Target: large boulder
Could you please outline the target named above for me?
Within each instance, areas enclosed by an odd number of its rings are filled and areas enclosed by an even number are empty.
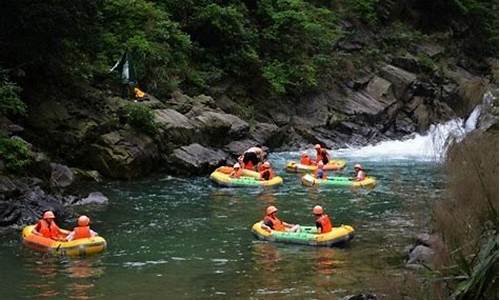
[[[90,152],[86,157],[86,163],[92,168],[107,176],[114,178],[128,179],[145,175],[152,171],[156,166],[160,158],[158,149],[152,138],[142,133],[133,131],[120,130],[101,135],[97,143],[90,145]]]
[[[188,146],[184,146],[174,150],[172,154],[168,158],[168,167],[171,172],[181,175],[202,175],[207,174],[214,170],[219,166],[224,165],[229,158],[228,154],[221,150],[209,148],[207,148],[195,143]]]
[[[381,68],[380,72],[381,76],[393,84],[394,93],[397,99],[401,99],[405,95],[408,88],[412,83],[416,81],[417,77],[415,74],[402,69],[392,65],[388,64]]]
[[[234,157],[238,157],[240,155],[245,151],[251,147],[256,146],[254,145],[258,144],[255,140],[249,139],[245,139],[243,140],[233,141],[230,143],[224,146],[224,151],[228,152],[230,154]]]
[[[154,113],[155,117],[155,121],[158,127],[159,134],[161,137],[164,144],[173,145],[178,145],[189,144],[193,140],[195,132],[195,128],[189,119],[184,115],[175,110],[171,109],[163,109],[161,110],[155,110]]]
[[[277,136],[279,133],[279,127],[274,124],[268,123],[257,123],[251,128],[250,133],[251,138],[261,145],[278,146],[279,142],[277,140]]]
[[[383,78],[376,76],[374,76],[369,82],[366,88],[366,92],[372,97],[385,104],[392,104],[395,100],[391,90],[392,86],[392,83]]]
[[[108,204],[109,200],[107,197],[100,192],[91,192],[88,196],[77,201],[71,204],[74,205],[104,205]]]
[[[249,131],[249,124],[236,116],[230,114],[208,111],[195,117],[193,121],[197,127],[201,136],[200,139],[209,145],[218,146],[225,144],[230,140],[238,139],[247,135]]]
[[[421,264],[430,265],[432,262],[434,255],[434,250],[429,247],[422,245],[417,245],[417,246],[413,248],[409,254],[407,265],[416,265]]]
[[[74,181],[74,176],[73,172],[68,166],[60,164],[55,163],[51,163],[50,166],[51,166],[51,170],[50,183],[51,187],[60,188],[65,188],[71,185]]]

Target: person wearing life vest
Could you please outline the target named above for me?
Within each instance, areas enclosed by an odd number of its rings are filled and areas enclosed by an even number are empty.
[[[367,175],[362,165],[361,164],[357,164],[354,166],[355,174],[354,180],[357,181],[361,181],[365,179]]]
[[[243,172],[243,170],[240,165],[239,163],[235,163],[233,167],[233,171],[230,173],[230,177],[235,178],[240,178]]]
[[[262,148],[261,148],[257,146],[250,148],[243,153],[243,163],[245,167],[246,168],[250,168],[252,169],[256,167],[259,163],[259,162],[263,162],[265,155],[265,153]]]
[[[83,215],[78,218],[77,224],[78,226],[74,228],[72,232],[70,232],[66,238],[67,241],[70,241],[80,239],[93,237],[98,235],[97,233],[90,229],[89,224],[90,224],[90,220],[87,216]]]
[[[326,179],[327,177],[326,171],[324,170],[324,166],[322,161],[320,161],[319,163],[318,161],[317,167],[315,171],[315,178],[320,179]]]
[[[49,210],[44,212],[41,221],[40,219],[32,232],[33,234],[37,235],[56,240],[61,240],[63,236],[66,236],[68,232],[59,228],[55,221],[55,214]]]
[[[322,234],[330,232],[332,229],[332,223],[328,215],[324,213],[324,211],[322,207],[318,205],[316,205],[313,209],[312,211],[316,219],[315,223],[316,223],[317,232]]]
[[[259,172],[260,174],[259,180],[271,180],[274,176],[273,171],[269,162],[267,161],[262,164],[262,171]]]
[[[326,149],[322,148],[320,144],[316,144],[315,146],[316,154],[316,163],[319,163],[321,160],[325,166],[329,161],[329,155]]]
[[[301,153],[300,164],[305,165],[313,165],[314,163],[311,159],[307,153],[307,151],[306,153],[305,151]]]
[[[276,215],[278,210],[275,206],[270,206],[266,208],[266,214],[262,223],[261,228],[271,233],[273,230],[276,231],[285,231],[296,232],[300,230],[300,226],[298,225],[290,224],[280,220]]]

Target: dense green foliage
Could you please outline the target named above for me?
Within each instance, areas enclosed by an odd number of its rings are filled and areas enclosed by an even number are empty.
[[[157,128],[156,124],[154,120],[154,115],[152,110],[148,107],[143,105],[135,104],[128,104],[124,106],[125,118],[126,122],[135,128],[139,129],[146,133],[153,134],[156,132]]]
[[[26,110],[26,105],[20,100],[19,96],[20,88],[16,85],[8,80],[6,76],[5,76],[0,69],[0,115],[8,116],[13,115],[20,114],[24,114]]]
[[[338,59],[343,55],[333,48],[336,41],[343,36],[340,24],[342,19],[358,19],[363,24],[374,27],[379,26],[380,9],[390,3],[401,4],[397,1],[367,0],[353,0],[328,3],[321,1],[292,0],[224,1],[192,0],[181,1],[175,0],[113,0],[67,1],[49,0],[38,3],[26,0],[5,0],[3,5],[9,13],[0,20],[0,39],[3,51],[0,55],[0,63],[10,70],[22,70],[27,76],[17,79],[27,93],[34,82],[47,82],[65,85],[84,81],[95,83],[112,76],[107,71],[126,50],[131,54],[140,86],[152,94],[163,95],[180,86],[187,92],[205,91],[212,86],[229,82],[243,83],[248,93],[270,95],[300,95],[327,86],[335,71],[345,67]],[[406,7],[417,12],[410,15],[417,16],[419,26],[432,30],[451,30],[462,39],[466,48],[479,49],[485,53],[497,52],[498,20],[497,2],[490,0],[437,0],[412,2]],[[400,21],[407,21],[402,13]]]
[[[10,138],[0,135],[0,156],[7,170],[15,173],[19,173],[25,170],[26,167],[31,163],[32,159],[31,153],[26,142],[17,138]]]

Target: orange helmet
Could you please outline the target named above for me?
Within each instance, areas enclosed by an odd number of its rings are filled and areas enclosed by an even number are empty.
[[[321,145],[319,144],[317,144],[313,147],[318,150],[321,149]]]
[[[270,168],[271,166],[269,162],[267,161],[265,162],[261,165],[265,168]]]
[[[55,219],[55,216],[53,212],[49,210],[50,211],[46,211],[43,215],[43,219]]]
[[[235,163],[233,166],[234,169],[240,168],[240,164],[239,163]]]
[[[88,226],[90,222],[90,220],[87,216],[83,215],[78,218],[78,225],[81,226]]]
[[[267,215],[269,215],[273,213],[278,211],[278,209],[274,206],[270,205],[272,206],[267,207],[266,212]]]
[[[313,210],[313,214],[318,215],[323,214],[323,212],[324,212],[322,207],[318,205],[317,205],[313,208],[312,212]]]
[[[364,170],[361,164],[355,164],[354,169],[357,169]]]

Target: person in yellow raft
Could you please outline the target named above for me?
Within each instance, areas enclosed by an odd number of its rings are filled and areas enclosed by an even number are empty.
[[[356,164],[354,167],[355,175],[353,179],[355,181],[363,181],[366,177],[367,176],[365,171],[362,165],[360,164]]]
[[[284,231],[297,232],[300,230],[300,226],[296,224],[290,224],[280,220],[277,216],[278,209],[274,206],[270,206],[266,208],[266,214],[262,223],[261,228],[269,232],[276,231]]]
[[[312,211],[314,215],[316,220],[315,220],[317,231],[317,233],[321,234],[330,232],[332,229],[332,223],[328,215],[324,213],[324,211],[322,207],[318,205],[316,205],[313,209]]]
[[[41,236],[55,240],[64,240],[64,238],[68,233],[68,231],[59,228],[55,221],[55,217],[54,213],[50,210],[43,212],[42,220],[41,218],[37,224],[34,228],[32,232],[33,234]]]
[[[72,232],[70,232],[66,238],[67,241],[69,241],[86,238],[94,237],[98,235],[95,231],[91,230],[89,224],[90,224],[90,220],[87,216],[83,215],[79,217],[77,222],[78,226],[74,228]]]

